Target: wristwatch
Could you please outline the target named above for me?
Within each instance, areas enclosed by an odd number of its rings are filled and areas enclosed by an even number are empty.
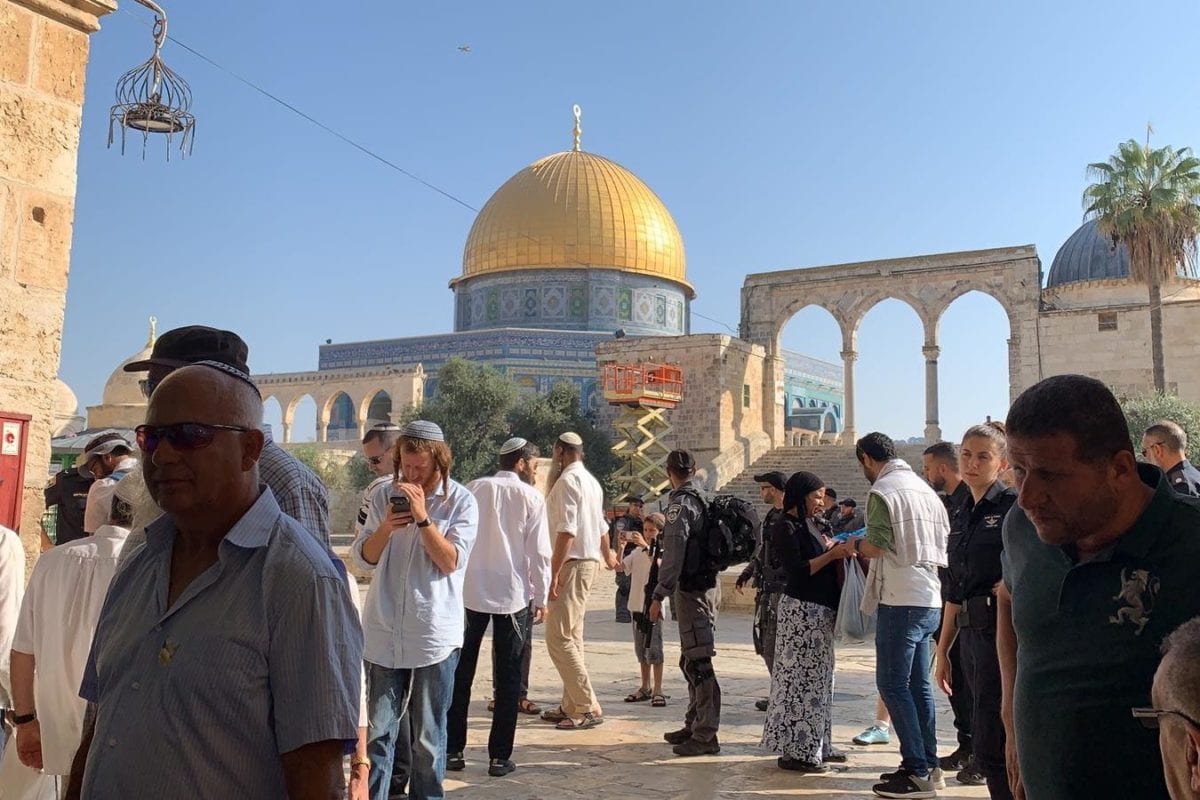
[[[37,716],[36,711],[28,713],[30,714],[19,715],[13,712],[11,718],[12,724],[15,726],[26,724],[37,720]]]
[[[416,523],[418,528],[426,528],[432,525],[432,521],[428,516],[426,519],[422,521]]]
[[[355,767],[362,765],[367,767],[369,772],[371,766],[371,762],[369,758],[362,756],[354,755],[351,759],[350,765],[352,769]]]

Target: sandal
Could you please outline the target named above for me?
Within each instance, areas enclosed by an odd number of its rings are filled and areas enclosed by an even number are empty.
[[[567,717],[557,723],[556,728],[559,730],[581,730],[595,727],[603,723],[603,717],[599,717],[590,712],[586,712],[582,717],[577,720]]]
[[[548,709],[542,712],[541,717],[543,721],[559,723],[569,719],[568,715],[564,711],[560,705],[559,707],[552,709]]]
[[[519,703],[518,710],[521,713],[529,715],[539,715],[542,711],[541,707],[526,698],[522,698]]]
[[[636,692],[631,694],[624,698],[624,702],[629,703],[642,702],[651,699],[653,696],[649,690],[645,688],[639,688]]]
[[[667,696],[661,694],[653,695],[651,706],[656,707],[665,707],[666,705]]]

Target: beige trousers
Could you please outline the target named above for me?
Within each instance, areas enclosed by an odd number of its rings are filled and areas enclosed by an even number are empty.
[[[597,561],[570,561],[562,567],[559,580],[560,590],[558,599],[549,602],[545,624],[545,641],[549,655],[563,682],[562,709],[569,716],[576,719],[589,711],[598,716],[601,714],[601,707],[593,690],[586,667],[583,635],[588,596],[600,569]]]

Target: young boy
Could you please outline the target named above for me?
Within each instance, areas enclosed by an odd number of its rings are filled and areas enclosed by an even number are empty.
[[[644,613],[646,592],[652,589],[648,585],[654,563],[660,556],[655,541],[665,524],[665,516],[655,511],[643,519],[643,531],[629,533],[629,541],[637,547],[621,562],[620,569],[631,577],[631,587],[629,605],[632,615],[632,626],[635,654],[639,663],[641,678],[641,686],[636,692],[626,697],[625,702],[640,702],[651,699],[651,706],[662,707],[666,705],[666,698],[662,691],[663,660],[662,625],[661,620],[652,624]],[[651,673],[653,673],[653,686],[651,686]]]

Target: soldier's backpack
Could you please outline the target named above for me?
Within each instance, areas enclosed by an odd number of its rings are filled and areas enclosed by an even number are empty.
[[[679,586],[686,591],[703,591],[715,586],[717,574],[727,568],[750,560],[756,549],[756,532],[759,527],[758,516],[752,505],[741,498],[731,495],[720,495],[705,503],[704,527],[700,533],[689,537]],[[704,502],[698,493],[689,490],[691,495]]]

